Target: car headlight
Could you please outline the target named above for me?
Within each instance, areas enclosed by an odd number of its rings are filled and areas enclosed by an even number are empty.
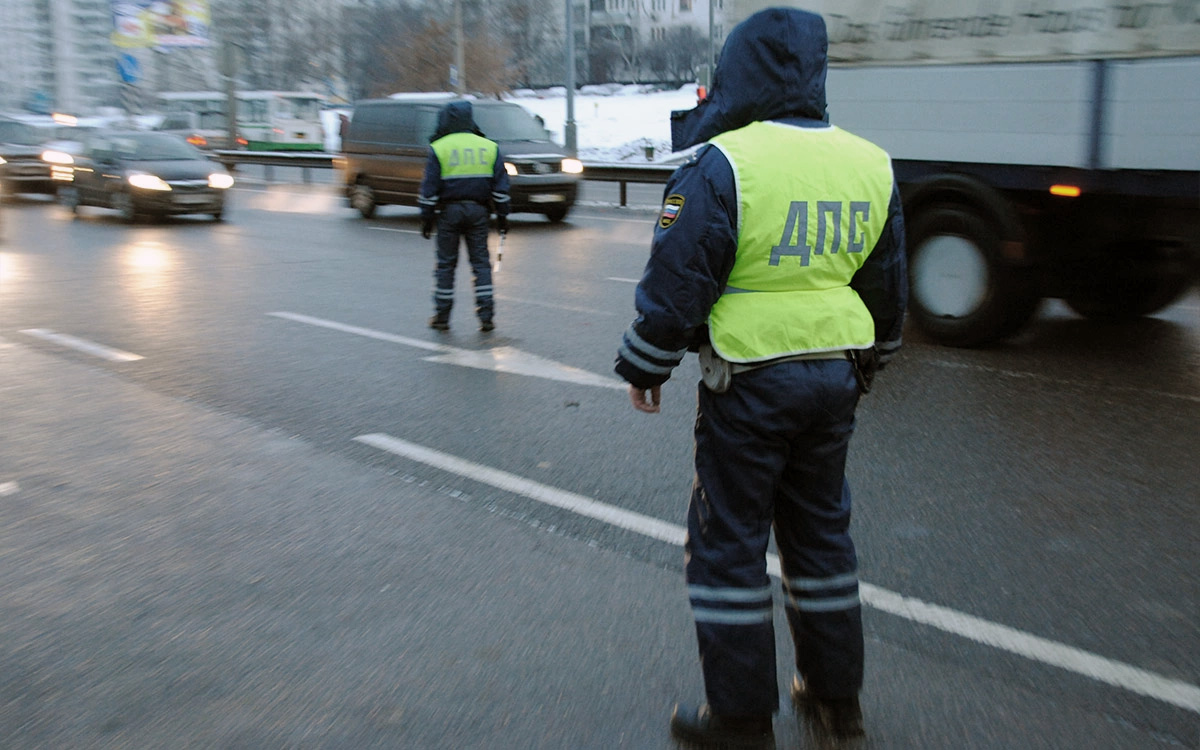
[[[564,173],[575,174],[581,174],[583,171],[583,166],[580,160],[573,158],[567,158],[562,160],[561,164],[561,168]]]
[[[222,189],[226,189],[231,187],[234,183],[234,178],[227,173],[221,172],[214,172],[209,175],[208,184],[209,188]]]
[[[506,173],[510,176],[516,176],[518,172],[516,165],[510,162],[505,162],[504,166]]]
[[[128,175],[127,180],[133,187],[147,190],[162,191],[168,191],[172,189],[167,183],[157,176],[146,173],[136,172]]]
[[[74,161],[73,157],[69,154],[65,152],[54,150],[46,150],[41,155],[41,159],[48,163],[58,165],[72,165]]]
[[[7,163],[5,159],[2,157],[0,157],[0,164],[4,164]]]

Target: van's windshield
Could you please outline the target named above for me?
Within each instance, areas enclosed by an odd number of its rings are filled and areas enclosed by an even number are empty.
[[[535,141],[544,142],[549,140],[548,135],[543,125],[519,105],[501,105],[499,106],[477,106],[473,108],[473,116],[476,124],[487,138],[498,141]]]

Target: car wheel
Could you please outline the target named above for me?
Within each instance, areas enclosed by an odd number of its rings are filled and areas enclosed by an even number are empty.
[[[557,223],[563,221],[567,215],[568,211],[568,206],[556,206],[548,209],[543,213],[549,221],[553,223]]]
[[[369,186],[362,184],[355,184],[351,198],[351,205],[360,212],[364,218],[371,218],[375,213],[377,206],[373,191]]]
[[[58,200],[61,205],[73,214],[77,216],[79,212],[80,200],[79,192],[77,188],[73,186],[63,186],[58,189]]]
[[[122,221],[126,223],[132,223],[136,221],[137,215],[133,200],[132,195],[127,192],[118,192],[113,194],[110,203],[111,207],[117,211]]]
[[[211,215],[214,222],[222,222],[224,218],[224,209],[219,209],[221,210],[214,211]]]

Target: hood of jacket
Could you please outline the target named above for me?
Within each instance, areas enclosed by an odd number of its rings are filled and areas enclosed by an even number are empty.
[[[733,29],[724,43],[713,77],[708,98],[693,109],[671,112],[672,150],[679,151],[704,142],[721,133],[742,127],[754,121],[795,117],[827,121],[825,88],[828,40],[824,19],[817,14],[792,8],[768,8],[752,15]]]
[[[448,103],[439,110],[436,132],[431,140],[435,140],[453,133],[467,132],[482,135],[473,119],[473,108],[470,101],[462,100],[457,100]]]

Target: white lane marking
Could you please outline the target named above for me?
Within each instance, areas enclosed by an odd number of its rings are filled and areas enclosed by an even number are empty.
[[[623,381],[594,374],[588,371],[562,364],[506,346],[480,350],[454,349],[449,353],[422,358],[426,361],[444,363],[481,369],[529,376],[625,391],[626,387]]]
[[[437,356],[423,358],[428,361],[469,367],[618,390],[625,390],[626,386],[623,381],[598,375],[588,371],[566,365],[509,347],[501,347],[479,350],[465,349],[391,334],[290,312],[273,312],[268,315],[311,325],[437,352]]]
[[[321,327],[375,339],[433,351],[443,352],[450,351],[451,347],[419,339],[404,337],[373,330],[290,312],[272,312],[268,315],[314,326]]]
[[[981,365],[955,362],[946,360],[928,360],[929,364],[942,368],[970,370],[1013,378],[1034,379],[1044,382],[1075,387],[1093,388],[1096,384],[1077,380],[1047,376],[1039,373],[1025,371],[1009,370]],[[1200,396],[1147,389],[1133,386],[1103,385],[1106,390],[1145,394],[1174,399],[1200,403]]]
[[[606,280],[627,283],[631,283],[636,284],[640,282],[640,279],[625,278],[619,277],[607,277]]]
[[[386,227],[370,226],[369,229],[381,231],[395,232],[406,233],[419,234],[421,230],[413,229],[405,229]]]
[[[500,470],[489,467],[384,434],[376,433],[354,437],[355,441],[453,473],[547,504],[675,545],[683,545],[686,533],[682,527],[649,516],[602,503],[580,495],[555,488]]]
[[[1195,712],[1200,714],[1200,687],[951,609],[906,596],[860,581],[860,595],[865,605],[1005,651]],[[675,545],[683,545],[686,535],[684,527],[620,508],[384,434],[376,433],[354,437],[355,441],[550,505]],[[768,554],[768,571],[773,577],[782,577],[778,555]]]
[[[142,356],[109,347],[66,334],[57,333],[47,329],[23,329],[21,333],[114,362],[127,362],[141,360]]]
[[[1061,668],[1101,682],[1200,713],[1200,687],[1161,675],[1076,648],[944,607],[928,603],[864,583],[860,589],[863,601],[878,609],[1037,661]]]
[[[0,497],[16,494],[19,490],[19,484],[15,481],[6,482],[0,483]]]

